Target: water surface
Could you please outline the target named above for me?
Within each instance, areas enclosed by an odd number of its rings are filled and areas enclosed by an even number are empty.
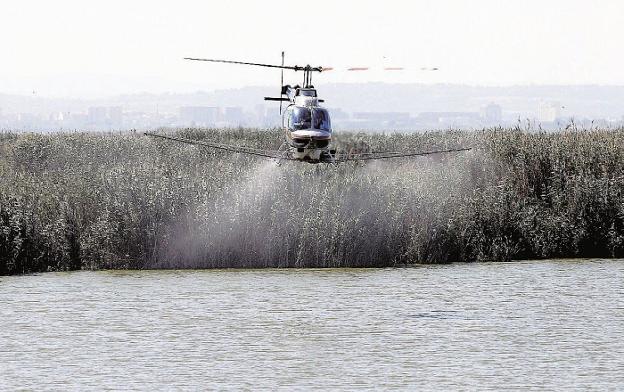
[[[624,260],[578,260],[444,265],[399,269],[116,271],[56,273],[0,278],[0,388],[5,390],[166,389],[347,389],[528,389],[624,389]]]

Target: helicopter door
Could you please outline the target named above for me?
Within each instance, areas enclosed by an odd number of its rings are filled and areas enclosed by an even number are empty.
[[[319,107],[314,107],[316,108],[312,108],[313,128],[327,132],[331,132],[331,124],[329,114],[327,110]]]

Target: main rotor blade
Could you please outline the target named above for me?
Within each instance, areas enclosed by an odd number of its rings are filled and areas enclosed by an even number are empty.
[[[410,70],[410,68],[402,67],[391,66],[383,67],[373,67],[355,66],[353,67],[340,68],[332,67],[318,67],[325,71],[351,71],[349,72],[358,71],[399,71]],[[437,71],[440,69],[437,67],[421,67],[416,70],[423,71]]]
[[[235,64],[248,65],[264,67],[275,68],[295,70],[301,70],[302,68],[298,66],[291,66],[277,65],[257,63],[246,62],[226,60],[213,59],[195,58],[184,58],[185,60],[198,61],[210,62],[223,63]]]

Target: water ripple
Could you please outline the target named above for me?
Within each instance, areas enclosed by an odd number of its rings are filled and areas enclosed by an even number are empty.
[[[506,389],[610,390],[624,389],[624,262],[620,260],[588,260],[580,261],[551,261],[433,266],[399,269],[303,270],[121,271],[53,273],[0,278],[0,388],[4,390],[29,389],[42,390],[264,389],[466,389],[495,390]]]

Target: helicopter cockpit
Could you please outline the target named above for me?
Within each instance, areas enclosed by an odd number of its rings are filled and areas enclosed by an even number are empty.
[[[287,109],[288,127],[289,131],[308,130],[319,130],[327,132],[331,132],[331,124],[329,114],[326,109],[319,107],[305,107],[292,105]]]

